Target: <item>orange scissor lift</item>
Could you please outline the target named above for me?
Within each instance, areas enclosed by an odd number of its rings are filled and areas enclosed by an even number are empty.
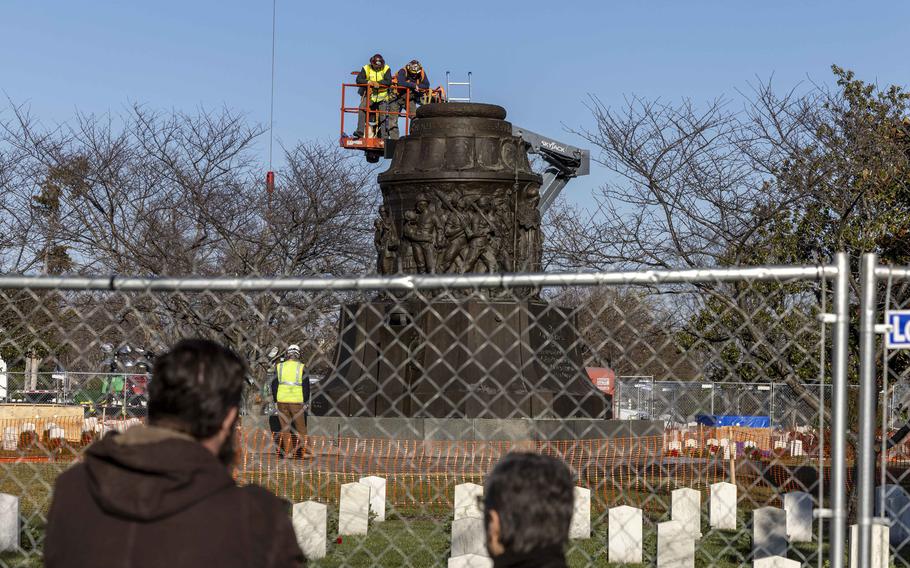
[[[365,107],[359,105],[371,100],[371,96],[376,88],[366,84],[344,83],[342,87],[341,100],[341,113],[340,146],[344,148],[364,151],[368,162],[375,163],[386,154],[387,147],[386,140],[381,137],[379,125],[383,115],[387,115],[389,120],[397,120],[404,117],[404,135],[408,135],[411,119],[413,115],[410,97],[407,92],[408,88],[395,85],[387,88],[397,95],[405,97],[405,107],[403,112],[372,110],[367,102]],[[345,120],[347,115],[352,114],[355,121],[360,112],[365,113],[365,125],[363,136],[356,138],[347,134],[345,127]],[[446,102],[445,90],[441,87],[433,89],[421,90],[421,98],[424,103],[437,102]],[[347,89],[365,89],[363,97],[355,91],[354,97],[358,102],[358,106],[348,106]],[[351,75],[357,75],[356,71]]]

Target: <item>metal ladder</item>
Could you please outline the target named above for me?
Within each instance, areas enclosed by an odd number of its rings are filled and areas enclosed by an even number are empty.
[[[472,72],[467,72],[467,81],[461,82],[456,82],[450,81],[450,72],[446,70],[446,93],[448,102],[471,102],[471,82]],[[467,97],[455,97],[451,96],[451,86],[463,87],[467,87]]]

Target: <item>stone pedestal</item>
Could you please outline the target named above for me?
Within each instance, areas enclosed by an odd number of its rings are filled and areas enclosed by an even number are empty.
[[[397,302],[376,302],[343,305],[336,367],[313,392],[313,411],[316,416],[447,418],[611,418],[609,400],[587,377],[582,362],[573,310],[532,300],[488,301],[456,298],[442,303],[407,299]]]

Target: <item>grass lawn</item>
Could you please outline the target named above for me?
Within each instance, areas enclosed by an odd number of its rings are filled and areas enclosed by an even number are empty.
[[[309,565],[320,568],[386,566],[390,567],[423,566],[444,567],[449,556],[450,521],[443,516],[403,518],[393,513],[385,523],[371,523],[368,536],[344,536],[341,544],[331,541],[328,546],[326,558]],[[741,511],[739,515],[741,529],[737,531],[710,531],[704,526],[705,535],[696,547],[696,566],[727,568],[751,565],[751,536],[745,525],[747,515]],[[607,537],[606,514],[592,522],[592,539],[572,541],[568,552],[569,566],[574,568],[593,567],[617,567],[621,565],[607,562]],[[644,529],[644,566],[654,566],[656,557],[656,526],[650,522]],[[815,565],[817,561],[815,546],[811,544],[791,545],[789,557],[798,560],[805,565]],[[330,512],[329,531],[332,535],[337,529],[337,518]]]
[[[423,566],[445,566],[450,553],[451,505],[428,504],[396,508],[390,502],[387,522],[371,523],[369,535],[361,537],[346,536],[340,545],[333,538],[337,531],[337,503],[329,503],[329,541],[326,558],[309,564],[314,567]],[[51,489],[57,476],[69,466],[65,463],[0,463],[0,492],[20,496],[21,514],[24,520],[20,536],[23,552],[0,554],[0,566],[21,568],[42,566],[40,551],[43,546],[44,523],[51,498]],[[753,505],[764,505],[767,497],[763,493],[741,496],[738,531],[709,531],[705,522],[702,528],[705,535],[696,547],[696,566],[728,568],[750,564],[751,532],[748,523]],[[607,514],[600,505],[593,512],[591,539],[572,541],[569,551],[569,565],[575,567],[612,567],[607,561]],[[656,553],[656,523],[668,519],[669,496],[663,487],[651,492],[627,489],[624,495],[628,502],[645,504],[644,552],[647,567],[653,565]],[[332,478],[309,478],[305,474],[290,484],[272,487],[280,493],[293,487],[292,493],[300,492],[306,495],[287,494],[293,498],[310,498],[324,492],[334,494],[335,486],[340,480]],[[810,565],[816,564],[815,547],[811,544],[791,547],[789,557]],[[446,494],[452,489],[446,481],[439,487],[432,487],[428,494]],[[408,485],[402,490],[409,491],[413,488]],[[269,485],[277,485],[276,478]]]

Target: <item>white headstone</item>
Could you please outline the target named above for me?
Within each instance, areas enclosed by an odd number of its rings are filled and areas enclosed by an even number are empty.
[[[805,455],[803,449],[803,444],[801,440],[794,440],[790,442],[790,454],[794,457],[801,456]]]
[[[368,526],[370,497],[371,491],[369,486],[359,483],[348,483],[341,486],[339,509],[339,535],[367,535]]]
[[[48,430],[48,437],[51,439],[61,439],[65,438],[65,430],[59,427],[55,427]]]
[[[799,561],[786,558],[782,556],[772,556],[767,558],[758,559],[753,562],[753,568],[800,568],[801,565]]]
[[[813,498],[811,494],[799,491],[794,491],[784,495],[784,508],[786,512],[787,522],[787,535],[790,542],[811,542],[813,535]]]
[[[872,525],[872,555],[870,568],[889,568],[890,562],[889,527],[877,523]],[[850,526],[850,568],[858,568],[858,526],[854,524]]]
[[[454,520],[465,518],[483,518],[480,503],[480,499],[483,495],[483,486],[471,483],[456,484],[454,498]]]
[[[575,487],[574,496],[574,508],[570,526],[569,535],[569,539],[588,539],[591,535],[591,493],[590,489],[579,487]]]
[[[493,562],[491,558],[484,556],[473,554],[468,554],[450,558],[447,564],[447,568],[493,568]]]
[[[758,559],[773,556],[785,556],[787,552],[787,518],[786,513],[783,509],[772,507],[764,507],[753,510],[753,558]]]
[[[889,532],[889,538],[891,545],[897,549],[902,548],[910,539],[910,495],[901,485],[889,484],[882,487],[876,487],[874,491],[875,499],[875,512],[877,516],[886,517],[890,520],[891,524]],[[884,508],[882,504],[882,497],[884,493]]]
[[[709,524],[713,528],[724,530],[736,530],[737,526],[737,486],[731,483],[723,482],[715,483],[710,486]]]
[[[30,431],[36,432],[36,427],[35,423],[27,422],[22,425],[21,432]]]
[[[780,440],[779,440],[774,442],[773,447],[775,449],[786,449],[787,445],[786,441]]]
[[[670,441],[668,445],[668,449],[671,451],[675,450],[677,451],[681,450],[681,443],[678,441]]]
[[[327,529],[327,505],[313,501],[293,504],[292,521],[298,544],[308,560],[320,559],[326,557]]]
[[[11,551],[18,550],[20,543],[19,537],[20,533],[20,513],[19,497],[7,494],[0,494],[0,551]]]
[[[641,509],[625,505],[617,507],[610,508],[608,514],[608,562],[613,563],[641,563],[643,555],[643,514]]]
[[[697,449],[698,447],[698,441],[690,438],[686,440],[685,444],[686,448]]]
[[[451,531],[451,556],[454,557],[471,554],[483,556],[487,555],[485,532],[482,518],[472,517],[464,517],[453,521]]]
[[[370,511],[374,516],[373,520],[377,522],[383,522],[385,519],[386,495],[386,478],[374,476],[360,478],[359,483],[367,485],[371,488]]]
[[[687,488],[683,488],[672,491],[671,496],[672,500],[671,507],[672,513],[671,518],[675,521],[679,521],[690,538],[697,539],[701,538],[701,495],[699,491]]]
[[[675,520],[658,523],[657,528],[657,568],[694,568],[695,542],[680,521]]]
[[[19,430],[15,427],[6,427],[3,432],[3,436],[2,449],[5,451],[15,451],[18,447]]]

